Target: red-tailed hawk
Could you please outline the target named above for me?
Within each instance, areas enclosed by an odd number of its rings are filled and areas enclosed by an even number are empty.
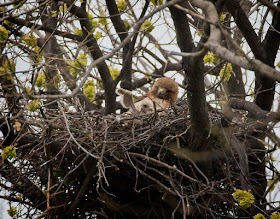
[[[120,95],[121,99],[120,101],[123,107],[129,109],[129,113],[130,112],[134,114],[142,112],[146,113],[151,112],[155,110],[161,110],[165,109],[169,107],[176,102],[178,95],[178,85],[173,79],[165,77],[161,78],[159,78],[154,84],[151,90],[147,93],[145,98],[138,102],[134,103],[133,102],[133,96],[131,92],[127,90],[120,88],[116,90],[116,94]]]

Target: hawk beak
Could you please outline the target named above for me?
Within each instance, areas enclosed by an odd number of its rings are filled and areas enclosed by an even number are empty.
[[[158,88],[158,96],[160,97],[165,96],[166,92],[166,89],[162,88]]]

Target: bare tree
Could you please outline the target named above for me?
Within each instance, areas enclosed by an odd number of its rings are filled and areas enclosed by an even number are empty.
[[[4,0],[0,5],[0,70],[1,106],[0,125],[1,135],[0,198],[7,200],[10,207],[8,214],[14,218],[214,218],[259,218],[279,216],[279,197],[274,197],[278,189],[279,173],[277,165],[279,140],[279,86],[280,2],[263,0],[256,1],[220,0],[209,1],[203,0],[117,0],[80,0],[16,1]],[[177,81],[180,87],[180,95],[177,103],[165,111],[141,114],[128,114],[120,104],[115,91],[118,86],[133,92],[136,100],[146,93],[156,79],[164,76],[171,77]]]

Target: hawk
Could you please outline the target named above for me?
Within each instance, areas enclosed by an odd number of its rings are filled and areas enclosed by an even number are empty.
[[[129,109],[129,113],[130,112],[134,114],[141,113],[145,113],[152,112],[156,110],[163,110],[169,107],[176,102],[176,101],[178,97],[178,85],[173,79],[166,77],[162,77],[164,78],[159,78],[154,84],[151,90],[147,93],[145,98],[138,102],[134,103],[133,102],[133,96],[131,92],[127,90],[120,88],[116,90],[116,94],[120,95],[120,101],[123,107]]]

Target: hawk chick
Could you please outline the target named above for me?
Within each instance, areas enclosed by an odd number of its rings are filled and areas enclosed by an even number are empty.
[[[121,88],[116,90],[116,93],[120,95],[121,97],[121,103],[123,107],[128,108],[130,112],[135,113],[143,112],[146,113],[151,112],[155,110],[161,110],[165,109],[169,107],[176,102],[178,95],[178,85],[173,79],[165,77],[158,79],[154,84],[151,90],[147,93],[145,98],[140,101],[135,103],[136,104],[133,103],[132,94],[130,91],[125,90]]]

